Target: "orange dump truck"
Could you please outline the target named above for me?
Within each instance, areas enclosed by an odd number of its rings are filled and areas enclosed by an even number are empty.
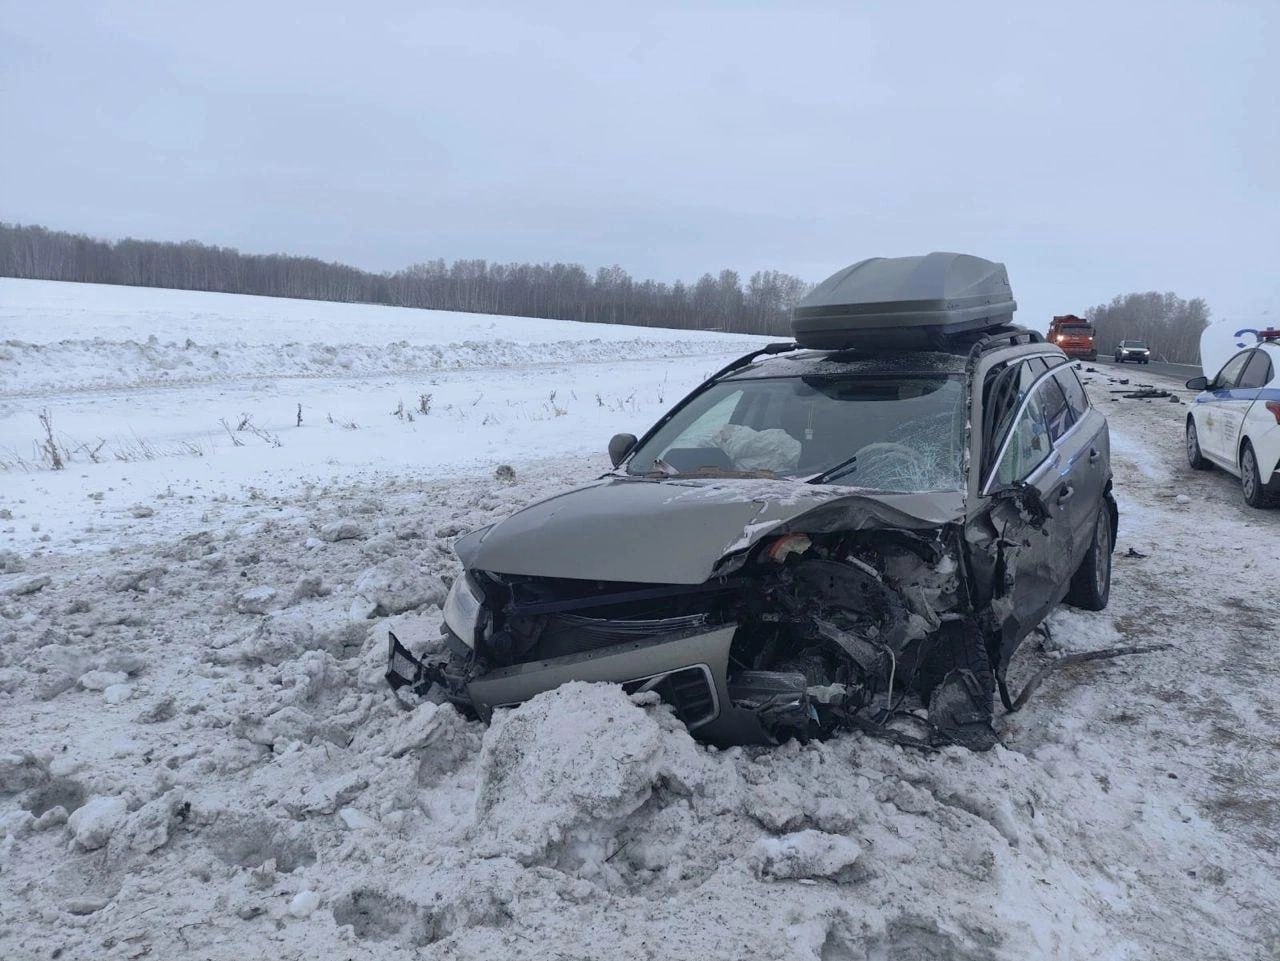
[[[1096,360],[1097,354],[1095,340],[1095,329],[1089,320],[1069,314],[1054,317],[1049,325],[1047,337],[1048,341],[1057,346],[1070,357],[1088,360]]]

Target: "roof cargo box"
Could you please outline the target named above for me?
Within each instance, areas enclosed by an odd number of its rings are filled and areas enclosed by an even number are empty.
[[[1016,306],[1004,265],[970,255],[937,251],[924,256],[866,259],[831,276],[800,301],[793,312],[792,329],[797,342],[805,347],[827,350],[854,347],[929,350],[954,335],[1008,325]]]

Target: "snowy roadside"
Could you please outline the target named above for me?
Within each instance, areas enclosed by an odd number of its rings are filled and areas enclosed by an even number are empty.
[[[397,712],[380,684],[387,626],[418,643],[436,633],[455,535],[604,469],[600,455],[516,463],[514,480],[481,473],[428,482],[406,470],[238,497],[164,516],[126,516],[78,544],[52,542],[2,556],[0,616],[0,957],[27,958],[544,958],[1267,958],[1280,951],[1280,783],[1273,764],[1280,731],[1273,666],[1280,601],[1254,586],[1273,579],[1278,514],[1250,512],[1224,474],[1192,475],[1181,463],[1181,404],[1110,399],[1101,373],[1090,391],[1112,420],[1121,524],[1112,607],[1101,615],[1062,610],[1053,617],[1052,650],[1165,640],[1174,650],[1068,670],[1048,681],[1023,712],[1002,721],[1004,746],[981,756],[954,749],[925,757],[853,734],[823,744],[718,752],[698,746],[660,707],[633,704],[611,687],[580,687],[541,697],[488,729],[444,709]],[[1014,662],[1014,688],[1053,652],[1029,649]]]
[[[768,339],[760,337],[165,290],[0,279],[0,337],[21,337],[0,343],[0,550],[89,550],[116,532],[155,539],[176,536],[211,518],[239,513],[263,500],[336,485],[378,486],[407,476],[438,478],[490,471],[499,463],[601,452],[614,432],[641,432],[709,373]]]
[[[474,368],[448,373],[308,381],[264,380],[251,383],[68,394],[0,405],[0,511],[0,547],[28,551],[47,547],[88,549],[107,532],[120,530],[143,536],[172,535],[192,528],[206,514],[219,515],[259,500],[339,484],[375,485],[407,476],[448,477],[493,470],[494,465],[551,455],[587,455],[604,450],[611,434],[621,431],[641,432],[706,375],[731,359],[732,353],[682,358],[546,365],[529,368]],[[57,443],[69,452],[64,471],[38,467],[42,412],[52,416]],[[148,524],[137,524],[138,512],[148,513]],[[86,451],[103,444],[95,460]],[[11,463],[20,451],[23,464]]]

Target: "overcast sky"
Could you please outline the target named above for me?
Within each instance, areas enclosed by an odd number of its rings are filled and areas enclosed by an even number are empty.
[[[1218,319],[1280,318],[1280,2],[1008,3],[948,2],[531,4],[346,2],[86,3],[0,0],[0,218],[113,238],[196,239],[252,251],[309,254],[383,271],[434,257],[620,264],[635,276],[692,280],[706,270],[778,268],[814,281],[862,257],[953,249],[1006,261],[1025,324],[1139,289],[1206,297]]]

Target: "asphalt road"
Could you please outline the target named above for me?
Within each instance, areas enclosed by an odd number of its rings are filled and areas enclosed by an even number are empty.
[[[1134,377],[1140,378],[1145,371],[1184,380],[1203,374],[1198,365],[1171,364],[1153,361],[1145,365],[1133,363],[1117,364],[1108,356],[1105,360],[1100,356],[1096,362],[1085,362],[1087,366],[1093,366],[1110,369],[1114,371],[1124,371],[1131,372]],[[1130,376],[1129,372],[1119,376]]]

